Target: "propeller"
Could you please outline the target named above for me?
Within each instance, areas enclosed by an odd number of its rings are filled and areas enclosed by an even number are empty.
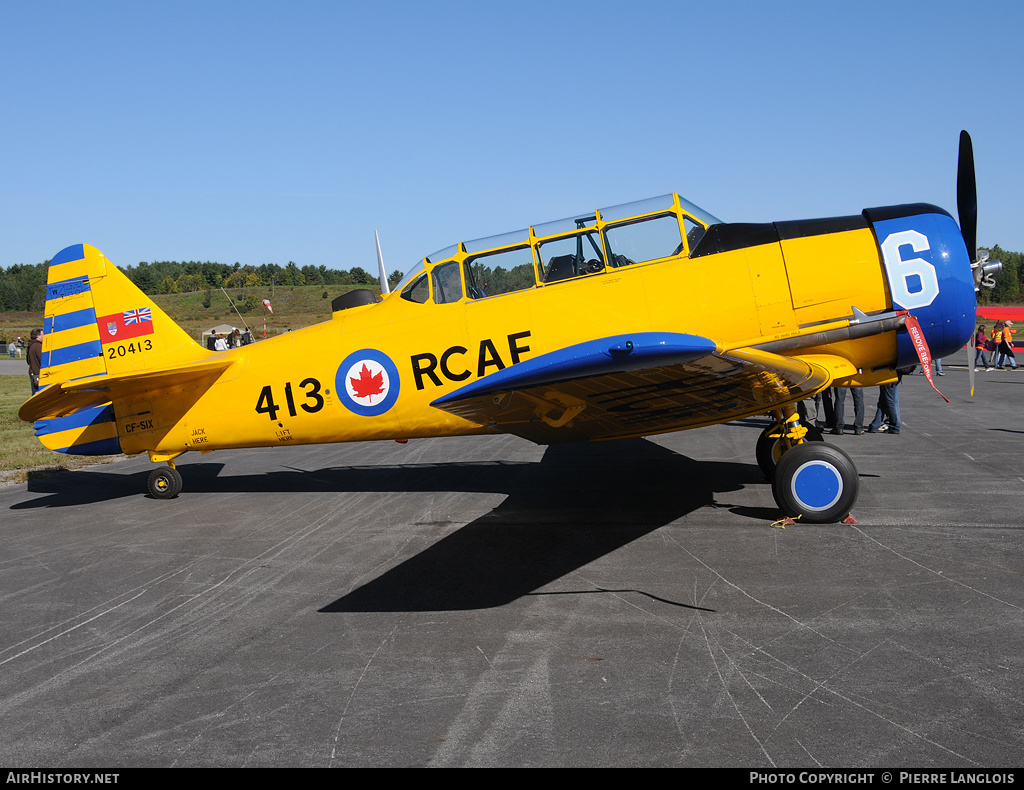
[[[960,136],[957,178],[957,207],[961,230],[971,261],[976,291],[980,287],[993,288],[995,283],[993,275],[1001,270],[1002,264],[998,260],[989,262],[989,251],[983,250],[980,255],[977,246],[977,192],[972,139],[966,130],[962,130]],[[967,347],[969,378],[972,398],[975,390],[974,357],[976,352],[974,337]]]
[[[961,130],[957,178],[957,206],[961,230],[970,259],[975,283],[975,290],[984,287],[991,289],[995,286],[994,275],[1000,271],[1003,265],[997,260],[989,262],[989,250],[977,250],[977,191],[972,139],[966,130]]]
[[[961,230],[972,264],[978,260],[977,249],[977,191],[972,140],[967,130],[961,130],[960,137],[957,179],[957,206]]]

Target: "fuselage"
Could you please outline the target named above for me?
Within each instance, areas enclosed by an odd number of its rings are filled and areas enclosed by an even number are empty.
[[[893,379],[895,366],[910,361],[896,331],[830,343],[824,349],[813,345],[822,330],[848,323],[856,311],[869,315],[907,309],[925,317],[928,339],[939,356],[962,346],[973,327],[973,288],[966,254],[953,221],[940,210],[900,212],[898,207],[837,219],[746,226],[709,222],[672,195],[646,213],[598,212],[546,236],[541,225],[504,244],[466,243],[430,258],[382,303],[335,312],[330,321],[228,352],[201,352],[235,362],[213,382],[183,388],[173,409],[156,410],[142,397],[117,405],[118,432],[124,452],[156,451],[167,454],[225,448],[474,434],[492,430],[430,406],[432,402],[458,388],[524,360],[600,337],[645,332],[687,333],[712,339],[720,351],[789,341],[803,354],[827,353],[850,362],[836,382],[856,386]],[[490,281],[509,271],[504,261],[532,263],[533,279],[496,295]],[[620,227],[633,234],[655,219],[662,225],[652,232],[671,236],[652,247],[616,235]],[[615,252],[630,243],[641,253],[628,257]],[[569,262],[569,273],[554,280],[555,266]],[[573,256],[585,242],[592,248]],[[891,228],[878,239],[883,222]]]

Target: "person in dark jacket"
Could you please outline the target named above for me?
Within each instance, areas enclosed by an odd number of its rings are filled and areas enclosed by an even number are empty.
[[[43,331],[40,329],[33,329],[30,334],[30,341],[27,353],[31,389],[33,396],[38,391],[41,365],[42,351],[42,343]]]

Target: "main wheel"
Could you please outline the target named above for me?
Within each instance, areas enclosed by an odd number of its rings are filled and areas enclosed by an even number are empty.
[[[792,517],[800,516],[805,521],[816,523],[829,523],[837,521],[849,513],[855,502],[859,491],[859,478],[855,465],[846,453],[833,445],[804,443],[789,450],[779,460],[772,483],[773,496],[785,515]]]
[[[182,478],[175,468],[163,466],[152,471],[147,482],[148,492],[154,497],[160,499],[168,499],[176,497],[182,488]]]
[[[773,479],[777,465],[785,449],[785,445],[781,438],[774,438],[769,436],[775,426],[770,426],[762,432],[757,441],[755,449],[755,458],[762,471],[769,480]],[[804,442],[824,442],[822,430],[815,427],[808,427]]]

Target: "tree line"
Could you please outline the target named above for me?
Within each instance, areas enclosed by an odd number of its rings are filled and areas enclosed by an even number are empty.
[[[378,279],[360,267],[345,270],[331,269],[325,266],[299,266],[291,261],[285,266],[268,262],[259,266],[191,261],[157,261],[119,268],[138,288],[148,295],[193,293],[214,288],[253,288],[277,286],[317,286],[340,285],[374,286]],[[0,270],[0,311],[19,311],[42,312],[44,308],[47,271],[49,260],[36,264],[15,264]],[[392,286],[401,279],[402,273],[395,271],[388,278]]]
[[[990,250],[990,260],[1000,260],[1002,264],[1002,271],[994,277],[996,285],[993,289],[982,288],[978,293],[978,303],[982,305],[991,305],[1012,304],[1024,301],[1024,253],[1006,251],[995,245]]]
[[[290,261],[284,266],[273,263],[266,263],[259,266],[190,261],[186,262],[159,261],[150,263],[144,262],[121,269],[143,293],[151,294],[192,293],[213,288],[251,288],[277,286],[372,285],[377,284],[377,278],[360,267],[344,270],[331,269],[323,265],[299,267],[295,262]]]

